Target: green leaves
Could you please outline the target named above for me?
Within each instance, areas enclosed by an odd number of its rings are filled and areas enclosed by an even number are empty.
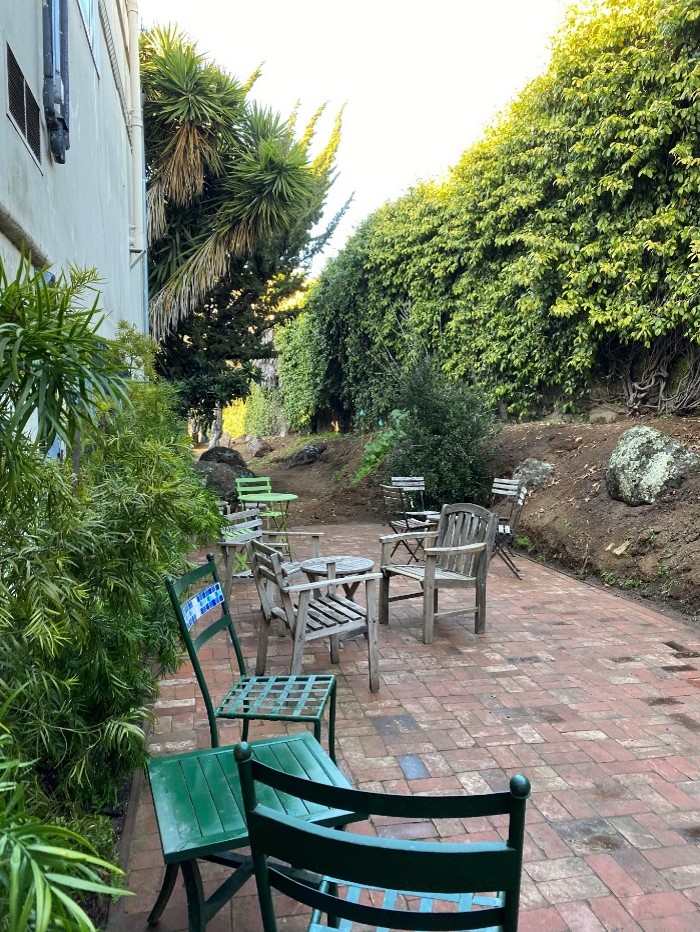
[[[126,400],[117,345],[98,333],[103,319],[96,300],[84,307],[84,293],[98,281],[96,273],[76,270],[48,284],[42,271],[35,271],[27,260],[22,260],[13,280],[9,278],[0,262],[0,491],[18,483],[22,479],[23,453],[37,448],[48,449],[57,437],[71,448],[76,432],[96,423],[98,405],[104,401],[121,402]],[[30,423],[33,427],[33,441],[28,436]]]
[[[386,359],[406,362],[409,352],[400,335],[404,328],[425,340],[452,377],[475,379],[493,404],[504,403],[513,414],[532,414],[556,404],[576,404],[596,379],[610,374],[609,358],[625,345],[627,362],[676,331],[691,343],[700,340],[700,267],[697,262],[700,225],[700,20],[692,0],[609,0],[575,10],[555,41],[549,72],[531,83],[478,143],[466,151],[445,184],[421,186],[373,214],[326,269],[306,302],[331,363],[314,362],[319,404],[343,406],[346,418],[360,409],[386,414],[392,371]]]
[[[82,932],[94,932],[94,925],[77,901],[86,893],[116,896],[129,895],[126,891],[105,882],[105,874],[123,875],[122,871],[99,857],[84,838],[63,826],[45,823],[26,812],[24,794],[18,779],[28,766],[8,756],[11,741],[9,735],[0,733],[0,914],[3,918],[2,932],[48,932],[53,929],[72,928]]]

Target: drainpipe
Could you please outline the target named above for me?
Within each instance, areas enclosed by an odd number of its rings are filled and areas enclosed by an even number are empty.
[[[143,169],[144,161],[143,124],[141,100],[139,57],[139,20],[137,0],[127,0],[127,9],[129,40],[129,65],[130,87],[130,117],[132,156],[132,215],[133,221],[130,248],[132,252],[140,253],[144,252],[144,182]]]
[[[130,119],[132,155],[132,219],[130,251],[135,255],[132,267],[140,260],[142,267],[143,289],[142,328],[144,333],[149,333],[148,284],[145,244],[145,163],[139,49],[140,25],[138,10],[138,0],[127,0],[127,15],[129,42]]]

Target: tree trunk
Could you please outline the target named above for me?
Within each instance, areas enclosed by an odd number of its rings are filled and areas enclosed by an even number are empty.
[[[214,412],[214,416],[209,444],[210,448],[218,446],[223,432],[223,417],[221,405],[216,405]]]

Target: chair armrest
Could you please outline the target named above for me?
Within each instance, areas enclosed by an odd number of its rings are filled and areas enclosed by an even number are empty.
[[[439,547],[425,548],[425,552],[426,556],[462,553],[476,552],[487,549],[487,544],[484,542],[464,545],[453,547]]]
[[[382,573],[369,573],[350,576],[346,576],[336,577],[330,580],[326,579],[317,580],[309,583],[283,587],[283,591],[289,593],[297,593],[327,588],[331,586],[336,588],[340,585],[344,585],[357,582],[363,582],[373,580],[378,580],[382,578]]]
[[[319,538],[325,536],[325,532],[297,531],[279,531],[269,530],[271,531],[264,530],[262,533],[263,537],[304,537]]]

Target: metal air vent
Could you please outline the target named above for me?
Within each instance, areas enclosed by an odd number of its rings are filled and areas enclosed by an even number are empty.
[[[8,43],[6,48],[7,72],[8,110],[22,136],[39,163],[41,162],[41,145],[40,108],[25,79],[22,71]]]

